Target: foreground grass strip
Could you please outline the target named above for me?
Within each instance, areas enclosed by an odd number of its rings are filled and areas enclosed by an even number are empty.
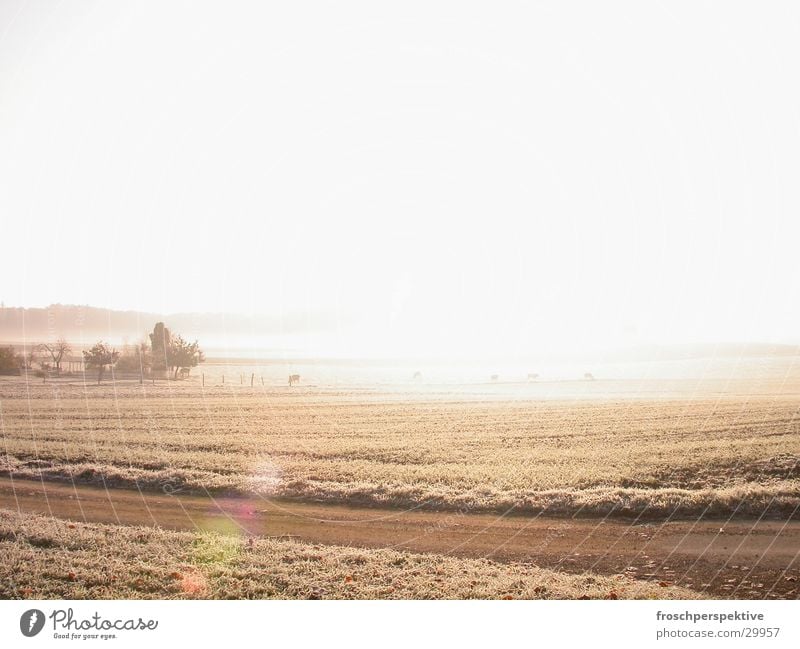
[[[622,576],[570,575],[523,564],[500,564],[487,560],[308,544],[284,539],[255,538],[209,533],[170,532],[151,528],[75,523],[0,509],[0,598],[244,599],[248,598],[313,599],[461,599],[692,598],[698,596],[690,590],[637,581]]]

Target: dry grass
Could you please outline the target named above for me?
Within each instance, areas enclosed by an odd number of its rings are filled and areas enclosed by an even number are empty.
[[[800,503],[800,425],[797,401],[790,397],[685,397],[669,400],[645,399],[573,401],[525,400],[491,401],[447,395],[429,396],[309,389],[201,389],[198,384],[108,387],[25,384],[18,380],[0,381],[1,472],[17,475],[166,490],[252,492],[275,496],[409,507],[416,506],[445,509],[545,511],[552,514],[639,514],[650,517],[716,515],[793,515]]]
[[[633,580],[626,576],[569,575],[522,564],[501,564],[486,560],[404,553],[391,550],[365,550],[266,538],[252,539],[212,533],[180,533],[149,528],[71,523],[45,517],[0,510],[0,598],[60,599],[219,598],[445,599],[459,599],[694,598],[698,595],[689,590]]]

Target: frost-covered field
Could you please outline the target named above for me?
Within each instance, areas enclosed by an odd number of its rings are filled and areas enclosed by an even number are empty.
[[[158,490],[258,493],[278,497],[439,509],[508,510],[562,514],[633,514],[656,518],[672,516],[794,516],[800,500],[800,426],[797,397],[785,381],[703,385],[676,382],[636,384],[602,381],[456,387],[415,386],[382,390],[309,386],[296,388],[213,382],[194,377],[184,382],[94,384],[68,380],[27,383],[21,378],[0,377],[0,470],[4,474]]]
[[[637,598],[684,599],[699,596],[689,589],[636,580],[626,575],[602,576],[590,573],[572,575],[523,564],[504,564],[486,560],[312,544],[271,538],[249,538],[205,532],[172,532],[152,528],[72,523],[37,515],[23,515],[0,508],[0,598],[127,599],[221,598],[226,599],[270,598],[353,599],[517,599]]]

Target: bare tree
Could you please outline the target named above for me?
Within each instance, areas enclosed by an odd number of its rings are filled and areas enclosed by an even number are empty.
[[[50,355],[57,372],[61,372],[61,363],[65,356],[71,352],[72,348],[63,337],[58,339],[55,343],[45,343],[41,345],[41,349]]]

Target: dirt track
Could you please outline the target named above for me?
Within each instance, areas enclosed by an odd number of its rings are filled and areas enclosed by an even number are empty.
[[[402,549],[410,551],[492,558],[501,561],[523,561],[571,572],[591,571],[606,574],[627,574],[634,577],[676,584],[725,598],[797,598],[800,581],[800,521],[717,521],[648,523],[620,520],[554,518],[368,509],[252,498],[230,498],[172,495],[47,482],[0,478],[0,507],[81,521],[131,525],[155,525],[174,530],[214,530],[230,533],[288,537],[313,543]]]

